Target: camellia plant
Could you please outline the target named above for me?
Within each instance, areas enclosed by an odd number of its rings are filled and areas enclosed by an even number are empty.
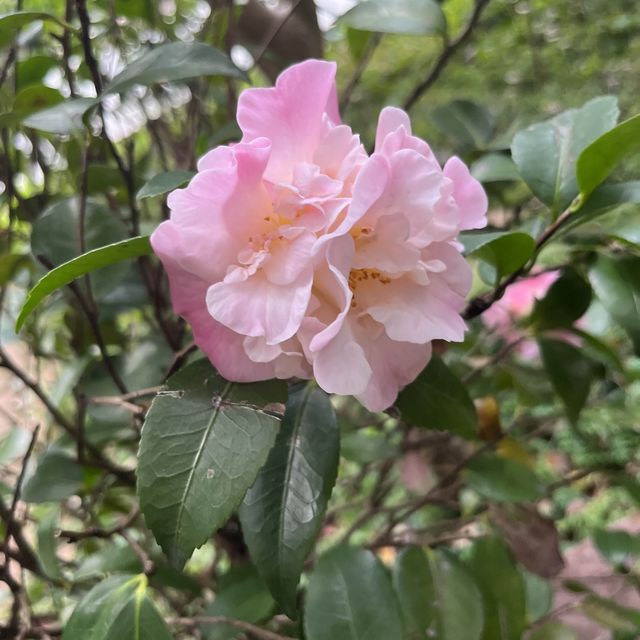
[[[0,582],[0,637],[76,640],[252,639],[269,640],[553,640],[639,637],[640,607],[636,587],[640,390],[640,184],[637,180],[640,115],[621,121],[617,98],[592,93],[583,105],[514,120],[507,101],[502,117],[466,97],[448,78],[482,53],[487,29],[497,38],[511,0],[352,2],[331,12],[313,2],[108,1],[23,2],[0,15],[1,142],[0,361],[5,423],[0,421]],[[531,23],[529,3],[518,3],[508,29]],[[433,66],[416,70],[411,58],[425,47]]]

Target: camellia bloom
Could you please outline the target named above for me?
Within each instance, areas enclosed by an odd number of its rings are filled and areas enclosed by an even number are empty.
[[[484,227],[487,202],[483,189],[459,159],[451,158],[442,169],[427,144],[412,135],[408,116],[401,109],[385,108],[379,118],[375,151],[370,157],[349,127],[340,123],[336,96],[334,63],[310,60],[291,67],[278,78],[275,88],[246,89],[240,96],[237,117],[244,136],[239,143],[210,150],[198,163],[198,172],[186,188],[173,191],[167,200],[172,214],[153,234],[150,242],[168,272],[174,309],[191,324],[196,342],[224,377],[238,382],[272,378],[315,378],[327,392],[354,395],[370,410],[382,410],[393,403],[400,388],[414,379],[430,358],[432,339],[462,341],[465,328],[460,312],[471,284],[471,272],[456,241],[459,231]]]

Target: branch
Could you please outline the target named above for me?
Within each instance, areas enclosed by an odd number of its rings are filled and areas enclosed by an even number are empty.
[[[452,57],[462,45],[466,43],[469,39],[483,12],[490,0],[476,0],[473,12],[466,26],[457,38],[445,44],[445,46],[439,57],[426,78],[418,84],[412,92],[407,98],[403,106],[405,110],[409,110],[437,80]]]
[[[167,620],[170,625],[181,625],[189,627],[193,627],[199,624],[226,624],[240,630],[250,634],[262,640],[297,640],[289,636],[285,636],[262,628],[247,622],[222,616],[195,616],[190,618],[186,617]]]
[[[344,112],[349,104],[352,94],[359,82],[375,51],[382,39],[382,33],[374,33],[367,44],[366,48],[359,61],[348,83],[343,91],[340,102],[340,111]]]
[[[60,538],[64,538],[69,542],[75,542],[86,539],[91,538],[107,539],[117,534],[120,534],[133,523],[140,513],[139,507],[136,505],[126,517],[122,521],[110,528],[106,529],[98,527],[91,527],[81,531],[65,530],[61,530],[56,534]]]

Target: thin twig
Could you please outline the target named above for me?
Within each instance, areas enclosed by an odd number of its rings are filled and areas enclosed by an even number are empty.
[[[349,103],[353,92],[357,86],[361,79],[363,74],[371,60],[374,53],[382,39],[382,33],[373,33],[371,37],[349,81],[343,91],[340,101],[340,111],[344,113]]]
[[[262,628],[247,622],[223,616],[196,616],[190,617],[175,618],[167,621],[171,625],[180,625],[190,627],[203,624],[225,624],[250,634],[261,640],[296,640],[294,638],[276,633]]]
[[[254,66],[258,66],[273,41],[284,27],[288,21],[293,15],[301,1],[302,0],[295,0],[292,4],[290,9],[284,17],[268,35],[263,46],[262,47],[254,58]]]
[[[445,44],[446,45],[426,78],[417,85],[405,101],[404,106],[404,110],[409,110],[437,80],[452,57],[461,46],[466,43],[471,36],[473,31],[490,0],[477,0],[470,18],[466,26],[457,38]]]
[[[57,537],[66,539],[69,542],[75,542],[90,538],[107,539],[117,534],[119,534],[131,525],[139,515],[140,511],[137,504],[122,521],[112,527],[107,529],[99,527],[91,527],[80,531],[66,530],[60,530],[56,532]]]

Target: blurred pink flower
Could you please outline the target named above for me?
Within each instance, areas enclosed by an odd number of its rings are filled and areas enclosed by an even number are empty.
[[[536,301],[544,298],[551,285],[561,276],[559,271],[555,270],[540,273],[520,280],[507,287],[503,297],[486,310],[481,316],[485,326],[498,334],[508,343],[521,339],[525,335],[522,330],[518,328],[517,322],[527,317],[533,310]],[[535,340],[523,340],[516,349],[524,358],[534,358],[538,356],[539,351]],[[564,331],[557,331],[553,334],[558,338],[563,339],[574,344],[579,344],[579,340],[574,335]]]
[[[408,115],[396,108],[384,109],[379,119],[375,151],[370,157],[349,127],[340,123],[336,98],[334,63],[310,60],[287,69],[272,88],[248,89],[240,95],[237,118],[244,135],[240,143],[211,150],[198,162],[198,172],[187,187],[169,194],[171,217],[156,229],[150,241],[168,273],[174,309],[191,324],[196,342],[224,377],[237,381],[295,377],[314,378],[328,392],[354,395],[371,411],[391,406],[400,388],[414,379],[430,358],[432,339],[462,341],[465,328],[460,312],[471,284],[471,272],[455,241],[460,230],[484,227],[487,202],[483,189],[460,160],[452,157],[442,169],[427,144],[412,135]]]

